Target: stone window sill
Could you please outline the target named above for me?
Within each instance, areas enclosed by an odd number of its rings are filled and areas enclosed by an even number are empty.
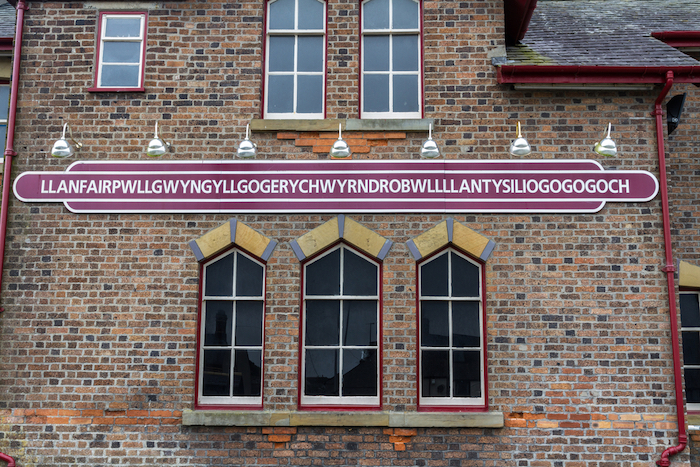
[[[337,132],[340,124],[343,131],[379,131],[428,132],[430,124],[434,124],[434,119],[338,119],[304,120],[254,119],[250,121],[250,130],[259,132],[268,131],[320,131]]]
[[[433,427],[458,428],[470,427],[483,428],[500,428],[504,426],[504,416],[502,412],[466,412],[462,413],[444,412],[305,412],[283,411],[236,411],[214,410],[184,410],[182,416],[182,424],[186,426],[225,426],[270,427],[318,426],[353,427],[357,426],[368,427],[412,428]]]

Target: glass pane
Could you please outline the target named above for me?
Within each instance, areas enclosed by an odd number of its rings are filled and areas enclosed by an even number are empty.
[[[369,0],[362,5],[363,17],[363,29],[387,29],[390,27],[389,20],[389,0]]]
[[[343,301],[343,345],[354,346],[373,346],[377,345],[377,309],[378,305],[376,301]]]
[[[289,75],[290,76],[269,76],[267,93],[268,95],[268,112],[275,113],[293,113],[293,102],[294,80],[293,76]]]
[[[364,55],[363,59],[364,65],[364,71],[389,71],[389,59],[390,55],[389,48],[389,36],[366,36],[364,39]]]
[[[141,53],[141,42],[105,42],[103,48],[102,63],[140,63]]]
[[[295,53],[294,49],[295,45],[295,37],[291,36],[274,36],[269,38],[269,53],[268,57],[269,71],[274,72],[293,72],[294,70]]]
[[[263,301],[239,301],[236,305],[236,318],[235,341],[235,346],[262,346]]]
[[[420,266],[420,292],[421,296],[431,296],[448,297],[448,257],[446,252],[439,256]]]
[[[204,350],[203,381],[202,394],[205,396],[230,396],[230,380],[231,350]]]
[[[306,270],[305,282],[306,286],[306,294],[311,295],[340,295],[340,250],[336,249],[330,253],[307,265]]]
[[[394,75],[394,87],[393,112],[418,112],[419,108],[418,103],[418,75]]]
[[[236,296],[257,297],[262,297],[263,293],[263,267],[259,264],[241,254],[237,254],[236,281]]]
[[[335,345],[339,345],[340,321],[340,302],[329,300],[307,300],[306,305],[305,345],[310,346]]]
[[[295,8],[295,0],[277,0],[270,3],[270,12],[268,22],[270,30],[289,30],[294,29]]]
[[[344,281],[343,288],[343,294],[353,296],[358,295],[373,296],[377,296],[378,280],[378,269],[377,265],[349,250],[345,248],[343,274]]]
[[[305,365],[305,394],[311,396],[339,396],[339,350],[315,349],[306,350]]]
[[[233,296],[233,255],[229,254],[206,266],[205,271],[205,296]]]
[[[299,9],[298,28],[301,30],[322,30],[325,21],[324,14],[324,3],[318,0],[299,0]]]
[[[453,347],[479,347],[481,342],[480,336],[479,309],[479,302],[452,302]]]
[[[342,396],[374,396],[378,394],[377,385],[377,354],[376,350],[345,350],[343,353],[343,385]]]
[[[230,346],[232,342],[233,304],[233,302],[227,301],[207,301],[205,304],[205,327],[204,346]]]
[[[113,17],[106,17],[106,23],[104,37],[109,38],[113,38],[117,37],[122,38],[126,37],[135,38],[141,37],[141,18]]]
[[[458,255],[451,252],[452,266],[452,296],[457,297],[480,297],[480,271],[479,267]]]
[[[393,0],[392,17],[392,29],[418,29],[419,7],[418,3],[413,0]]]
[[[261,395],[261,371],[262,355],[261,351],[255,350],[236,350],[235,355],[233,387],[233,395],[242,396],[257,396]]]
[[[698,295],[694,293],[693,294],[681,293],[680,296],[681,322],[682,327],[700,327],[700,308],[698,300]]]
[[[424,351],[421,353],[422,397],[448,397],[450,393],[449,360],[449,351]]]
[[[106,87],[137,87],[139,84],[139,66],[127,65],[103,65],[101,70],[101,86]]]
[[[303,36],[298,38],[298,57],[299,55],[297,70],[301,72],[323,72],[323,66],[324,42],[323,36]]]
[[[455,351],[453,364],[454,378],[454,397],[481,397],[481,391],[480,352],[476,351]]]
[[[389,112],[389,75],[364,75],[364,81],[363,96],[365,112]]]
[[[449,302],[439,301],[421,301],[421,347],[444,347],[449,346]]]
[[[693,331],[682,331],[683,349],[683,359],[685,365],[700,365],[700,333]]]
[[[6,138],[7,126],[3,124],[0,124],[0,143],[5,143]],[[0,159],[1,161],[1,157]]]
[[[700,369],[685,369],[684,372],[685,376],[685,380],[686,398],[688,403],[700,403]]]
[[[392,59],[393,71],[418,71],[419,66],[418,51],[418,35],[400,35],[398,36],[393,36],[392,39],[393,50]]]
[[[299,75],[297,78],[298,87],[297,94],[297,113],[321,113],[323,109],[323,75]]]
[[[10,87],[2,85],[0,88],[0,119],[5,120],[8,118],[9,98],[10,91]],[[4,136],[3,139],[4,141]]]

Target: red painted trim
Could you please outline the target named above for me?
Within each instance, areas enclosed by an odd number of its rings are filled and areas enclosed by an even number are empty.
[[[424,4],[423,0],[420,0],[419,5],[419,31],[420,57],[419,70],[420,102],[419,100],[421,118],[425,118],[425,72],[424,61],[425,57],[424,34],[424,24],[423,20],[424,16]]]
[[[498,82],[502,84],[517,84],[536,83],[559,84],[662,84],[666,82],[665,76],[668,71],[672,71],[675,77],[675,81],[681,83],[700,83],[700,66],[656,67],[583,66],[567,66],[549,65],[545,66],[531,65],[504,65],[497,68]]]
[[[327,117],[328,76],[328,46],[329,42],[328,35],[328,1],[326,0],[324,2],[325,7],[324,32],[324,42],[325,46],[324,51],[324,75],[323,79],[324,83],[323,108],[323,118],[326,119]]]
[[[504,19],[506,34],[506,38],[509,43],[514,43],[523,39],[528,27],[537,4],[537,0],[504,0]]]
[[[198,297],[197,311],[196,344],[195,376],[194,393],[194,406],[195,410],[203,408],[202,407],[199,402],[200,370],[200,359],[201,355],[200,346],[201,340],[202,318],[203,277],[204,271],[204,260],[199,265]]]
[[[700,31],[663,31],[661,32],[655,32],[650,35],[655,38],[662,41],[668,45],[674,47],[700,47]]]
[[[260,100],[261,105],[260,106],[259,118],[264,119],[266,108],[266,103],[265,99],[266,91],[267,67],[266,60],[268,41],[267,43],[268,33],[268,12],[270,0],[264,0],[263,19],[261,43],[262,44],[261,57],[262,70],[261,75]]]

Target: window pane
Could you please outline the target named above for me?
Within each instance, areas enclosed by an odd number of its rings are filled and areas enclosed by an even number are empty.
[[[103,53],[102,59],[103,63],[140,63],[141,53],[141,42],[104,42]]]
[[[108,87],[137,87],[139,83],[139,66],[127,65],[103,65],[101,75],[101,86]]]
[[[207,301],[205,304],[205,327],[204,346],[230,346],[232,342],[233,304],[233,302],[227,301]]]
[[[377,301],[344,301],[343,306],[343,345],[354,346],[372,346],[377,345]]]
[[[294,70],[295,53],[294,49],[295,45],[295,37],[291,36],[273,36],[269,38],[269,54],[268,59],[269,67],[269,71],[274,72],[293,72]]]
[[[340,302],[332,300],[307,300],[306,307],[305,344],[310,346],[339,345],[340,316]]]
[[[202,395],[207,396],[230,396],[230,380],[231,350],[204,350],[204,362]]]
[[[236,305],[236,319],[235,342],[235,346],[262,346],[263,301],[239,301]]]
[[[306,295],[340,295],[340,249],[336,249],[330,253],[307,265],[305,281],[306,285]]]
[[[686,398],[688,403],[700,403],[700,369],[684,369],[685,380]]]
[[[421,306],[421,347],[447,347],[449,344],[449,302],[437,301],[422,301]]]
[[[364,110],[366,112],[389,112],[389,75],[365,75],[363,92]]]
[[[133,38],[137,38],[141,36],[141,18],[110,17],[107,16],[104,37],[109,38],[119,37],[120,38],[128,37]]]
[[[10,87],[2,85],[0,88],[0,120],[5,120],[8,118],[9,98],[10,91]],[[4,135],[3,140],[4,142]]]
[[[301,30],[308,30],[315,29],[319,30],[323,29],[325,19],[324,16],[324,4],[318,0],[299,0],[299,9],[298,28]]]
[[[236,350],[235,355],[233,387],[233,395],[244,396],[257,396],[261,395],[261,371],[262,355],[261,351],[255,350]]]
[[[448,297],[448,253],[444,253],[421,266],[421,280],[420,284],[421,288],[420,292],[421,296],[433,296]]]
[[[698,300],[698,295],[694,293],[693,294],[681,293],[680,296],[681,322],[682,327],[700,327],[700,308]]]
[[[424,351],[421,353],[422,397],[448,397],[450,394],[449,357],[449,351]]]
[[[376,350],[345,350],[343,353],[343,396],[374,396],[378,394],[377,385],[377,354]]]
[[[323,105],[323,75],[314,75],[310,76],[306,75],[299,75],[297,78],[298,87],[297,94],[297,113],[321,113]]]
[[[479,307],[479,302],[452,302],[453,347],[479,347],[481,342],[480,340]]]
[[[453,364],[454,378],[454,397],[481,397],[481,391],[480,352],[476,351],[455,351]]]
[[[700,333],[693,331],[682,331],[683,349],[683,359],[685,365],[700,365]]]
[[[392,29],[417,29],[419,26],[418,22],[419,14],[419,6],[417,2],[413,0],[393,0],[392,17]]]
[[[268,112],[275,113],[293,113],[293,102],[294,80],[293,76],[269,76],[268,87],[267,91],[268,97]]]
[[[364,55],[363,59],[364,65],[364,71],[389,71],[389,59],[390,55],[389,50],[390,40],[389,36],[366,36],[364,39],[364,47],[363,51]]]
[[[370,0],[363,4],[363,29],[388,29],[390,25],[389,22],[389,0]]]
[[[301,72],[323,72],[323,64],[324,42],[323,36],[303,36],[298,38],[298,52],[299,56],[297,69]]]
[[[396,75],[394,78],[394,89],[393,112],[416,112],[419,110],[418,101],[418,75]]]
[[[233,296],[233,255],[229,254],[206,266],[205,273],[205,296]]]
[[[5,143],[6,139],[7,126],[3,124],[0,124],[0,143]],[[3,159],[1,158],[0,158],[1,161]]]
[[[270,3],[270,16],[268,20],[269,28],[271,30],[287,30],[294,29],[294,23],[295,13],[294,9],[295,5],[295,0],[277,0]]]
[[[459,297],[480,297],[480,272],[479,267],[458,255],[452,253],[452,296]]]
[[[306,350],[305,365],[305,394],[311,396],[339,396],[339,350],[315,349]]]
[[[393,71],[418,71],[419,67],[418,52],[418,35],[400,35],[392,37],[393,52],[392,59]]]
[[[263,267],[259,264],[240,254],[237,254],[236,283],[236,296],[257,297],[261,297],[263,293]]]
[[[346,249],[344,257],[344,274],[343,295],[360,295],[373,296],[377,295],[377,289],[378,285],[377,281],[378,269],[377,265]]]

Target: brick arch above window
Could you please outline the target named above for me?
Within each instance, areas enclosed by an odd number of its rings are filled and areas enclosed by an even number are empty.
[[[300,262],[324,250],[338,241],[343,240],[368,255],[382,261],[391,247],[393,242],[385,238],[350,218],[343,215],[339,215],[289,243]]]
[[[415,238],[408,241],[407,245],[416,260],[421,259],[444,247],[449,244],[453,245],[483,261],[487,260],[495,247],[495,242],[473,230],[457,222],[452,218],[448,218]]]
[[[238,247],[256,256],[265,261],[268,260],[277,244],[277,241],[271,239],[253,229],[245,224],[234,219],[230,219],[227,223],[221,225],[198,238],[189,242],[190,247],[194,253],[198,262],[204,261],[235,244]]]

